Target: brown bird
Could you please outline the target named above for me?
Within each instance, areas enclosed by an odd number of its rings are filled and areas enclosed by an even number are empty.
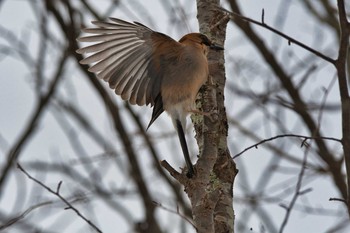
[[[186,116],[190,113],[197,113],[206,114],[195,109],[194,103],[200,87],[207,81],[209,72],[207,58],[208,48],[216,50],[223,50],[223,47],[214,44],[205,35],[198,33],[191,33],[184,36],[178,42],[166,35],[152,30],[138,22],[131,23],[115,18],[109,18],[109,21],[91,21],[97,28],[87,28],[82,31],[95,35],[78,38],[79,42],[92,42],[96,44],[76,50],[78,54],[89,53],[94,53],[79,62],[83,64],[92,64],[89,70],[108,83],[111,89],[124,100],[128,100],[132,104],[153,106],[152,117],[147,128],[148,129],[164,110],[170,115],[174,126],[177,131],[188,169],[187,176],[192,177],[194,173],[193,166],[191,162],[185,137],[184,130],[186,126]]]

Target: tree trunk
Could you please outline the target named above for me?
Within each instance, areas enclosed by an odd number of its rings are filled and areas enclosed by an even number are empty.
[[[230,233],[234,232],[233,188],[234,179],[237,172],[235,164],[230,155],[227,145],[227,139],[228,127],[226,113],[224,105],[225,70],[224,61],[224,52],[211,51],[208,56],[210,75],[208,83],[201,88],[197,100],[197,108],[205,112],[212,112],[212,119],[197,115],[192,115],[192,121],[194,124],[197,143],[199,147],[199,157],[195,167],[196,173],[195,177],[188,179],[184,174],[180,174],[175,171],[167,164],[163,163],[173,177],[183,184],[191,202],[193,219],[197,232],[202,233],[226,232]],[[200,32],[206,35],[214,42],[221,45],[224,44],[228,19],[224,14],[214,7],[219,5],[219,0],[197,0],[197,16],[200,27]]]

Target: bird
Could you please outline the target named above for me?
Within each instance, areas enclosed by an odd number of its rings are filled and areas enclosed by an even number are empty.
[[[206,35],[194,32],[184,35],[178,42],[167,35],[153,30],[138,22],[130,22],[120,19],[111,17],[101,21],[92,21],[93,27],[81,29],[85,33],[91,34],[76,38],[80,42],[91,42],[91,45],[80,48],[75,52],[79,54],[89,54],[79,62],[84,65],[90,65],[88,71],[95,73],[97,77],[107,82],[112,90],[123,99],[134,105],[150,105],[153,109],[151,120],[147,126],[147,130],[164,111],[168,113],[177,132],[183,153],[187,168],[186,176],[191,179],[195,173],[190,157],[184,131],[186,127],[186,116],[192,113],[207,115],[211,113],[198,111],[195,107],[195,100],[201,86],[208,80],[209,72],[207,55],[210,48],[216,51],[223,50],[223,46],[213,43]]]

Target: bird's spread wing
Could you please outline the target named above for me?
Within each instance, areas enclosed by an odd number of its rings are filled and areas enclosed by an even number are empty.
[[[156,99],[160,94],[160,89],[163,76],[162,67],[161,67],[163,55],[160,49],[167,45],[173,48],[181,46],[180,44],[171,38],[161,33],[156,32],[145,26],[139,23],[131,23],[111,17],[109,22],[95,21],[91,22],[98,27],[94,28],[88,28],[83,31],[94,35],[77,38],[81,42],[91,42],[95,44],[77,50],[79,54],[87,53],[91,53],[84,59],[79,62],[82,64],[92,64],[88,71],[96,73],[98,77],[109,83],[110,88],[114,89],[116,94],[120,95],[124,100],[128,100],[132,104],[142,105],[155,104]]]

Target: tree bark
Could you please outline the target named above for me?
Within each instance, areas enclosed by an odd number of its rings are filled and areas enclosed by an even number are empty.
[[[214,232],[234,232],[233,190],[233,185],[235,177],[238,171],[227,147],[227,142],[228,128],[226,112],[224,104],[224,90],[226,79],[225,74],[224,57],[224,53],[213,52],[209,54],[210,80],[209,85],[203,88],[201,103],[204,111],[217,111],[218,115],[218,120],[214,123],[207,118],[204,119],[203,129],[196,128],[196,132],[200,139],[202,136],[204,140],[198,140],[200,148],[203,141],[203,147],[202,154],[203,162],[214,153],[216,159],[214,165],[210,171],[209,178],[207,185],[210,189],[206,189],[208,197],[212,194],[215,198],[214,207],[212,214],[214,221]],[[219,6],[220,0],[197,0],[197,16],[200,27],[200,32],[209,36],[216,43],[224,45],[226,34],[226,29],[229,18],[221,11],[215,10],[215,6]],[[206,213],[197,213],[201,215]]]
[[[180,174],[170,168],[168,164],[163,164],[173,176],[177,180],[184,185],[187,194],[191,202],[193,219],[197,232],[202,233],[226,232],[229,233],[234,232],[233,190],[233,184],[237,171],[234,163],[227,147],[227,141],[228,127],[225,107],[224,106],[224,91],[225,81],[224,52],[211,51],[208,56],[210,75],[208,83],[201,88],[197,100],[197,107],[205,112],[212,112],[212,119],[197,115],[192,115],[192,121],[194,124],[197,143],[199,147],[199,158],[195,165],[196,175],[192,179],[188,179],[184,174]],[[200,32],[206,35],[214,42],[221,45],[224,44],[228,19],[224,14],[214,8],[219,5],[219,0],[197,0],[197,16],[200,27]]]

